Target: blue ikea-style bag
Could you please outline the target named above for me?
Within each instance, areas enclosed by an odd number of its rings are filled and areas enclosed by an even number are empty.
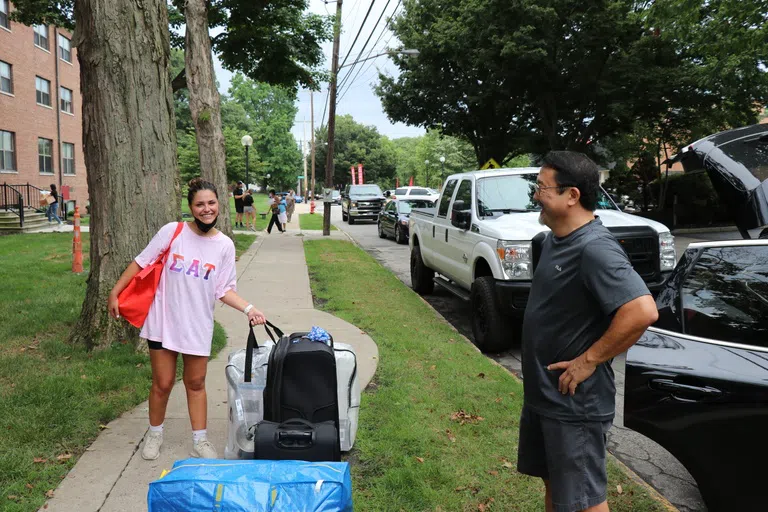
[[[345,462],[309,462],[288,460],[284,461],[198,459],[193,458],[177,461],[169,472],[149,485],[148,500],[149,512],[353,512],[351,479],[349,465]]]

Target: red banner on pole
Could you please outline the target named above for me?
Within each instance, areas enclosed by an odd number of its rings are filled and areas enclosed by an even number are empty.
[[[414,180],[413,181],[413,176],[411,176],[409,182],[409,186],[413,186]]]
[[[396,178],[395,188],[399,188],[399,178]]]
[[[351,172],[352,183],[350,184],[354,185],[356,184],[355,179],[355,170],[354,166],[351,166],[350,170]]]
[[[358,184],[364,184],[363,164],[358,164]]]

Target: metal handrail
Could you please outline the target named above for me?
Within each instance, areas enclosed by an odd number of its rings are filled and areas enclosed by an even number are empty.
[[[22,193],[13,186],[6,183],[0,185],[0,189],[2,189],[2,204],[0,204],[0,208],[4,208],[6,211],[10,211],[18,215],[20,220],[20,227],[24,228],[24,198]],[[13,211],[12,204],[9,200],[9,196],[15,201],[16,211]]]

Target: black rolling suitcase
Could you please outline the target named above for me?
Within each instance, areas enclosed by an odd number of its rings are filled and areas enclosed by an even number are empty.
[[[337,429],[333,421],[313,423],[300,419],[293,419],[280,423],[264,421],[255,426],[254,441],[254,458],[260,460],[301,460],[311,462],[340,461],[340,454]]]
[[[299,427],[295,424],[290,425],[291,436],[307,440],[309,435],[298,436],[299,431],[312,427],[311,432],[313,436],[312,448],[302,449],[307,453],[312,452],[322,453],[324,457],[330,455],[334,458],[313,460],[340,461],[339,418],[339,408],[337,390],[336,356],[334,352],[332,338],[329,345],[306,338],[307,332],[299,332],[287,335],[268,322],[267,332],[275,343],[269,357],[264,395],[264,422],[257,428],[255,443],[262,443],[262,447],[274,443],[274,437],[257,431],[266,423],[264,432],[272,428],[279,435],[282,429],[281,425],[290,420],[304,420],[304,427]],[[297,455],[303,450],[279,448],[281,454],[296,453],[295,460],[309,460]],[[265,452],[255,448],[254,458],[266,460]],[[272,327],[280,339],[274,337],[268,327]],[[334,432],[333,436],[328,434],[330,427]]]

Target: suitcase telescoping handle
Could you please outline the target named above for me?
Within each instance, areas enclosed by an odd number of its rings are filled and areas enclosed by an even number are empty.
[[[305,449],[314,445],[315,441],[315,435],[314,426],[309,422],[302,419],[295,418],[281,423],[278,428],[275,434],[275,442],[280,448],[287,449]],[[298,428],[287,430],[291,427],[296,427]]]

